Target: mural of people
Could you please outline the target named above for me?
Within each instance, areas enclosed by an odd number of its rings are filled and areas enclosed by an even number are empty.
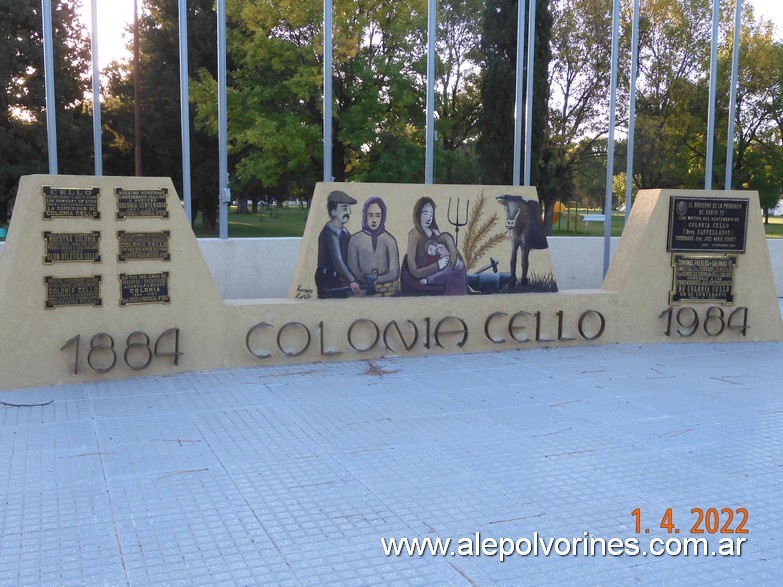
[[[321,231],[318,238],[318,257],[315,278],[318,298],[345,298],[352,294],[356,296],[360,291],[360,285],[346,264],[348,245],[350,238],[350,233],[345,227],[349,220],[351,213],[350,206],[358,202],[343,191],[337,190],[331,192],[327,197],[327,208],[330,218]]]
[[[403,295],[467,295],[467,280],[465,264],[457,250],[454,240],[450,234],[440,232],[435,217],[435,203],[430,197],[422,197],[415,204],[413,214],[414,226],[408,234],[407,253],[403,261],[401,271],[402,289]],[[427,244],[432,239],[437,239],[438,259],[428,255]]]
[[[397,241],[385,228],[387,211],[385,203],[380,197],[372,196],[364,203],[362,214],[362,230],[352,235],[348,244],[347,255],[347,266],[367,295],[375,295],[392,296],[400,290],[399,273],[399,255]]]

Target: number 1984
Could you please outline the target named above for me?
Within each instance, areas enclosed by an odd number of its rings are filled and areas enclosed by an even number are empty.
[[[666,328],[664,334],[668,336],[678,335],[682,337],[689,337],[693,335],[701,328],[708,336],[715,337],[720,335],[727,331],[736,330],[743,336],[747,336],[747,331],[750,327],[748,323],[748,307],[738,307],[728,314],[719,306],[709,306],[704,315],[700,316],[698,311],[692,307],[684,306],[676,310],[670,307],[660,313],[658,317],[666,319]]]

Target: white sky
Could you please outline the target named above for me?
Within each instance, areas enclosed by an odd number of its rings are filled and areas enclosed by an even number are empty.
[[[132,23],[134,0],[96,0],[98,19],[98,41],[99,65],[101,70],[114,59],[120,59],[126,56],[127,52],[125,48],[126,39],[124,32],[127,23]],[[747,4],[753,4],[757,18],[762,16],[772,21],[776,27],[776,35],[777,39],[783,39],[783,0],[743,0]],[[82,0],[83,8],[83,21],[89,32],[91,29],[91,7],[93,0]],[[142,0],[137,0],[141,11]]]

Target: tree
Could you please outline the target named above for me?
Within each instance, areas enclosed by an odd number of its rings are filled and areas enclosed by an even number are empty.
[[[305,196],[311,193],[313,184],[321,179],[322,157],[323,30],[321,4],[297,3],[290,0],[255,1],[228,3],[230,21],[229,50],[233,65],[229,77],[229,147],[236,160],[233,188],[243,190],[252,185],[269,194]],[[394,181],[415,181],[423,175],[409,166],[423,142],[412,131],[423,121],[418,76],[424,63],[417,39],[422,18],[418,3],[406,2],[344,1],[335,3],[333,67],[333,173],[336,180],[376,181],[390,169]],[[216,123],[214,112],[216,83],[211,72],[201,71],[193,92],[199,127],[214,133]]]
[[[436,152],[436,164],[435,181],[443,183],[480,183],[480,170],[475,152],[475,142],[478,136],[478,119],[481,108],[480,80],[481,64],[480,36],[483,0],[447,0],[440,3],[438,12],[437,49],[438,62],[436,88],[436,114],[435,129],[438,136],[437,145],[442,148]]]
[[[549,72],[549,82],[552,94],[545,142],[541,154],[538,189],[546,201],[547,219],[551,218],[552,207],[557,199],[568,200],[575,189],[575,178],[584,170],[599,170],[602,166],[596,164],[602,157],[605,163],[608,127],[606,114],[610,83],[611,43],[611,4],[597,0],[559,0],[553,3],[552,62]],[[605,185],[604,175],[592,173],[592,181],[598,182],[595,187]],[[597,189],[587,189],[587,195],[594,194]]]
[[[517,0],[489,0],[484,11],[484,32],[481,45],[484,56],[484,68],[481,87],[481,99],[483,106],[479,118],[480,135],[477,147],[483,173],[483,182],[493,184],[511,184],[513,179],[514,126],[516,70],[517,22]],[[548,117],[549,83],[547,73],[551,56],[550,41],[552,34],[552,15],[549,9],[549,0],[536,0],[536,28],[532,109],[533,117],[531,160],[531,185],[538,185],[540,181],[542,141]],[[525,42],[525,64],[523,69],[525,78],[527,67],[527,42]],[[539,192],[545,204],[548,194]],[[529,22],[526,9],[525,23]]]
[[[178,0],[148,0],[139,19],[141,82],[142,171],[145,176],[170,176],[181,195],[182,191],[182,165],[181,114],[179,84]],[[105,171],[121,175],[134,175],[133,137],[134,117],[133,66],[131,62],[114,63],[108,71],[109,81],[106,87],[104,125],[111,129]],[[215,231],[218,205],[218,148],[215,136],[193,127],[190,134],[191,178],[191,191],[193,215],[201,211],[204,230]],[[188,0],[188,54],[189,76],[201,68],[214,73],[217,66],[216,19],[212,0]],[[196,117],[191,107],[191,122]]]
[[[4,16],[0,23],[0,75],[5,91],[0,93],[0,194],[0,223],[5,221],[10,201],[15,196],[20,175],[48,172],[47,139],[41,3],[34,0],[0,0],[0,10]],[[77,18],[78,0],[58,0],[52,9],[53,41],[54,95],[57,135],[58,172],[70,174],[90,174],[92,167],[91,115],[84,97],[89,88],[89,57],[86,33]]]

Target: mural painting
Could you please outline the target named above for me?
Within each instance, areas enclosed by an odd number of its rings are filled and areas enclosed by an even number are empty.
[[[302,246],[309,251],[317,228],[317,249],[310,255],[301,255],[293,287],[297,297],[312,287],[304,275],[313,275],[318,299],[371,297],[454,296],[500,293],[557,292],[557,288],[548,253],[532,261],[532,251],[542,251],[548,247],[539,204],[529,188],[499,186],[496,193],[488,195],[489,187],[399,185],[399,193],[394,193],[394,183],[373,192],[373,184],[319,184],[312,205],[315,211],[308,216],[316,226],[308,224]],[[361,227],[351,229],[351,217],[361,205]],[[308,258],[316,261],[313,274],[306,268]],[[491,211],[493,197],[504,209]],[[397,236],[402,236],[403,248],[401,252]],[[322,216],[325,199],[326,217]]]

